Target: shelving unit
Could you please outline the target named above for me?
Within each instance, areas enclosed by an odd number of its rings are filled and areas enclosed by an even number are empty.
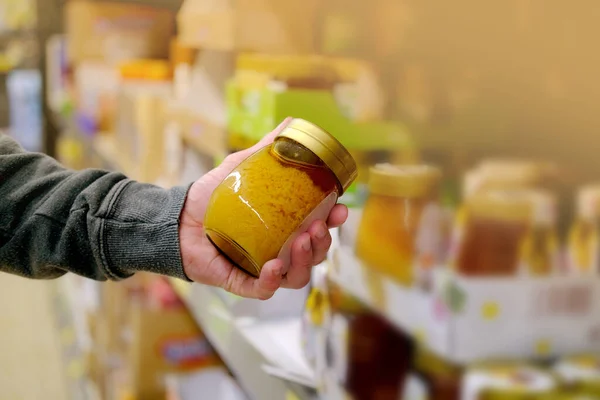
[[[76,306],[80,302],[73,276],[65,276],[53,283],[53,300],[55,304],[57,328],[59,332],[61,349],[69,399],[76,400],[100,400],[100,395],[95,386],[87,376],[85,370],[84,343],[86,339],[82,333],[80,323],[83,316],[82,311]]]
[[[239,381],[241,386],[252,399],[259,400],[298,398],[304,400],[317,399],[312,376],[312,372],[299,355],[300,350],[299,319],[264,322],[249,318],[235,318],[231,314],[220,290],[204,285],[188,283],[173,279],[171,284],[184,301],[209,340],[233,374]]]

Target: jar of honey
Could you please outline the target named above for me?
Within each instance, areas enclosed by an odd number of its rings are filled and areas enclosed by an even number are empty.
[[[337,200],[356,178],[357,173],[356,164],[347,150],[330,134],[313,124],[301,119],[294,119],[275,139],[273,143],[257,151],[233,170],[213,192],[207,208],[204,223],[206,233],[211,242],[236,265],[255,277],[259,276],[262,266],[271,259],[281,258],[288,267],[290,260],[290,253],[292,242],[316,220],[326,220]]]
[[[568,237],[568,249],[569,269],[574,272],[595,274],[600,272],[600,253],[599,249],[600,241],[600,185],[590,185],[580,189],[577,195],[577,213],[576,220],[570,230]]]
[[[330,281],[328,287],[332,315],[326,345],[328,375],[333,375],[335,382],[329,384],[337,385],[349,400],[396,400],[403,391],[410,369],[413,357],[413,343],[409,336],[398,330],[382,317],[366,308],[347,294],[337,285]],[[329,394],[326,398],[337,398]],[[339,388],[331,392],[340,392]]]
[[[515,276],[520,269],[521,263],[521,250],[524,238],[529,231],[531,224],[532,206],[530,201],[524,196],[508,191],[493,191],[471,197],[466,204],[466,219],[460,223],[465,225],[459,228],[460,232],[459,237],[454,239],[457,243],[457,253],[454,262],[458,273],[465,276]]]
[[[369,196],[365,204],[356,241],[356,254],[367,266],[394,279],[399,283],[410,287],[414,282],[414,266],[417,256],[416,240],[422,217],[430,205],[436,205],[437,189],[441,174],[437,168],[425,165],[395,166],[388,164],[379,164],[371,168],[369,176]],[[434,264],[438,240],[434,237],[437,232],[430,232],[430,243],[423,243],[422,256],[432,258],[429,263]],[[427,247],[432,247],[431,252],[426,250]]]

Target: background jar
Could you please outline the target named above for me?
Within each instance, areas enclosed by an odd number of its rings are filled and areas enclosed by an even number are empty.
[[[425,165],[397,166],[386,164],[380,164],[371,168],[369,178],[369,196],[365,205],[357,237],[356,254],[367,266],[391,277],[402,284],[409,285],[413,284],[413,265],[415,254],[415,242],[418,225],[423,211],[426,205],[437,198],[437,189],[441,174],[437,168]]]
[[[316,220],[326,220],[337,200],[356,178],[356,164],[346,149],[330,134],[313,124],[296,118],[276,137],[273,143],[261,149],[246,159],[228,175],[212,194],[205,217],[205,231],[211,242],[236,265],[254,276],[259,276],[262,267],[267,261],[277,258],[283,259],[286,268],[289,264],[291,247],[294,240]]]
[[[517,195],[509,191],[495,191],[471,197],[466,204],[466,217],[464,231],[460,240],[458,253],[456,261],[456,267],[459,273],[465,276],[515,276],[520,264],[520,250],[523,240],[531,225],[532,208],[531,201],[524,196]]]

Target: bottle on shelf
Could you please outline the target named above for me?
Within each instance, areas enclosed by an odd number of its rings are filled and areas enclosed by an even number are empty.
[[[453,240],[455,252],[453,263],[455,268],[460,275],[473,277],[478,276],[515,276],[519,271],[521,264],[521,249],[523,241],[530,230],[532,215],[532,204],[525,196],[517,195],[510,191],[493,191],[471,197],[465,204],[466,217],[464,221],[460,221],[461,226],[457,226]]]
[[[577,204],[576,219],[569,232],[567,249],[569,270],[576,273],[591,274],[598,274],[600,271],[600,253],[598,248],[600,243],[600,185],[582,187],[578,192],[577,197]]]
[[[327,389],[329,393],[342,391],[345,397],[354,400],[396,400],[404,390],[404,386],[411,367],[414,348],[413,343],[409,336],[398,330],[379,315],[369,310],[344,292],[339,286],[329,280],[328,287],[331,309],[331,319],[326,343],[327,365],[327,374],[334,380],[327,385],[336,387]]]
[[[531,201],[533,210],[532,217],[532,226],[529,234],[525,236],[522,248],[522,253],[523,261],[529,274],[533,276],[547,276],[559,271],[559,246],[556,228],[557,211],[556,210],[556,199],[551,193],[539,190],[533,190],[525,193]]]
[[[441,174],[437,168],[425,165],[395,166],[388,164],[379,164],[370,169],[368,189],[369,196],[365,204],[357,236],[356,251],[358,258],[364,262],[367,267],[385,275],[406,286],[413,286],[416,280],[415,264],[419,266],[416,270],[428,270],[438,262],[442,245],[441,230],[443,214],[437,200],[438,194],[438,185]]]

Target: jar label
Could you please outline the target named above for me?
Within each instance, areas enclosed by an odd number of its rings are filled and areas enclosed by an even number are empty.
[[[338,198],[337,193],[333,192],[326,197],[304,220],[299,227],[287,240],[282,247],[277,257],[284,262],[284,271],[287,271],[291,262],[291,248],[293,243],[300,235],[308,230],[312,223],[318,220],[327,221],[329,214],[336,203]]]

